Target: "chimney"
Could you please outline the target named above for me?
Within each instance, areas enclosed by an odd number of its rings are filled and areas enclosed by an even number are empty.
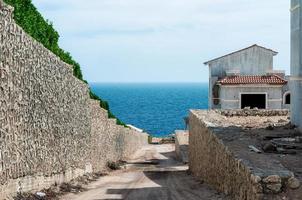
[[[290,8],[291,16],[291,69],[290,88],[292,96],[291,99],[291,119],[292,123],[296,125],[301,129],[302,127],[302,70],[302,25],[301,27],[302,19],[302,15],[301,8],[302,0],[291,0],[291,10]]]

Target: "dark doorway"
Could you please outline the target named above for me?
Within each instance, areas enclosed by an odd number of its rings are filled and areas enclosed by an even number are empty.
[[[290,103],[290,101],[291,97],[289,92],[287,95],[286,93],[285,100],[285,104],[289,105]]]
[[[241,94],[241,109],[246,108],[244,107],[257,108],[262,109],[266,109],[266,94]]]

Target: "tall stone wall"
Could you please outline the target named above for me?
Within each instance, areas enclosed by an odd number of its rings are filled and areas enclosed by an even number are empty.
[[[14,21],[12,17],[13,8],[4,4],[0,1],[0,200],[19,191],[37,190],[55,183],[66,181],[89,172],[102,170],[108,161],[114,161],[128,156],[147,142],[147,135],[116,125],[115,119],[108,119],[108,113],[99,107],[99,102],[90,99],[88,86],[73,76],[72,67],[63,62],[51,52],[24,32]]]

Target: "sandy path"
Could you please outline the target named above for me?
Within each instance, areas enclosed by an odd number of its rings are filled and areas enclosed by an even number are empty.
[[[136,153],[126,166],[126,169],[115,172],[107,176],[101,178],[88,186],[88,191],[78,194],[69,194],[62,197],[62,200],[115,200],[119,199],[138,200],[210,200],[227,199],[210,188],[206,184],[202,184],[194,180],[187,172],[187,166],[180,163],[175,160],[174,145],[151,145]]]

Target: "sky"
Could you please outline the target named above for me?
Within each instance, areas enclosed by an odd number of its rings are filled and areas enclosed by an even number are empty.
[[[208,68],[202,64],[208,60],[254,44],[258,44],[279,52],[274,61],[275,68],[285,70],[289,73],[290,53],[290,15],[289,11],[290,1],[285,0],[176,0],[52,0],[32,0],[35,5],[45,18],[50,20],[60,35],[60,46],[65,50],[70,52],[75,59],[81,64],[84,77],[89,82],[208,82]]]

